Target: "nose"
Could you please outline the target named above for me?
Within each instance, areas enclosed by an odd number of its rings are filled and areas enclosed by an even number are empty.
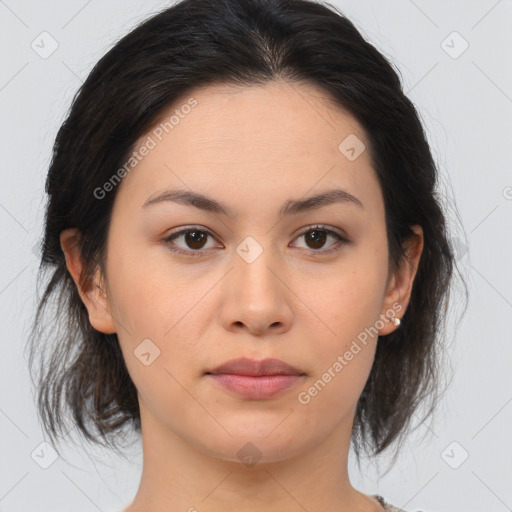
[[[293,298],[291,277],[277,258],[271,256],[271,250],[264,250],[255,258],[245,258],[243,251],[241,257],[237,252],[233,257],[233,268],[226,278],[223,285],[221,303],[221,321],[225,329],[233,331],[247,330],[250,334],[262,336],[266,334],[282,334],[290,328],[293,317],[291,302]]]

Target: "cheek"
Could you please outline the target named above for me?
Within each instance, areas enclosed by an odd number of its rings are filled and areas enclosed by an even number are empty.
[[[179,317],[183,316],[185,307],[182,300],[185,289],[183,277],[169,271],[169,262],[165,260],[165,254],[158,248],[136,244],[130,244],[128,239],[120,238],[112,240],[112,247],[130,247],[129,251],[124,251],[114,249],[109,253],[108,266],[109,283],[114,304],[116,320],[126,328],[124,334],[133,339],[134,344],[140,338],[159,338],[172,327]],[[175,297],[181,297],[178,302]]]
[[[197,350],[194,343],[188,340],[195,340],[194,334],[187,330],[187,313],[193,305],[188,299],[182,300],[181,290],[176,282],[171,283],[166,281],[171,279],[162,275],[160,271],[151,266],[131,265],[127,261],[118,261],[118,265],[113,274],[113,294],[116,298],[118,323],[128,328],[119,327],[118,338],[129,374],[139,394],[139,398],[152,413],[164,423],[169,420],[168,416],[171,410],[174,417],[181,418],[201,414],[201,410],[186,391],[190,387],[189,382],[197,369]]]
[[[174,269],[163,251],[152,249],[140,249],[134,246],[129,254],[116,251],[109,260],[109,287],[113,301],[115,321],[118,328],[118,337],[128,370],[136,386],[142,395],[150,393],[152,389],[159,390],[165,389],[171,396],[176,395],[180,388],[170,375],[171,372],[180,383],[190,377],[191,369],[197,367],[196,355],[197,331],[191,328],[190,321],[202,311],[201,298],[207,291],[201,283],[191,288],[191,277]]]
[[[297,410],[304,422],[301,428],[302,435],[314,437],[318,435],[323,437],[339,425],[343,423],[351,422],[358,402],[369,375],[372,365],[374,350],[369,346],[361,347],[359,353],[353,354],[350,362],[343,358],[344,351],[333,356],[331,361],[316,375],[311,378],[307,386],[299,391]],[[340,363],[338,356],[342,358]]]
[[[387,274],[387,259],[369,250],[366,254],[360,253],[350,261],[345,260],[343,265],[327,279],[323,280],[322,287],[311,290],[307,296],[311,297],[310,307],[322,321],[315,323],[319,329],[317,333],[311,332],[312,337],[317,340],[317,356],[316,373],[311,380],[313,386],[306,389],[304,398],[311,413],[329,408],[338,419],[355,406],[368,378],[373,363],[377,340],[384,286]]]
[[[320,280],[313,280],[310,285],[316,283],[314,288],[305,295],[312,309],[325,324],[326,333],[331,331],[331,338],[337,341],[337,347],[340,341],[345,343],[355,337],[367,328],[374,326],[379,317],[383,303],[385,283],[387,275],[387,258],[382,257],[382,252],[367,251],[366,253],[354,251],[353,257],[345,259],[338,267]]]
[[[321,313],[321,318],[329,328],[322,328],[321,335],[312,334],[312,339],[316,339],[315,356],[316,361],[314,374],[309,380],[308,385],[302,389],[303,393],[298,401],[314,425],[314,418],[318,418],[328,410],[330,417],[328,423],[332,426],[350,416],[356,406],[368,378],[374,361],[377,339],[375,324],[379,314],[379,301],[375,296],[375,288],[371,286],[362,286],[361,280],[355,276],[353,283],[357,285],[355,289],[349,292],[341,287],[334,287],[321,304],[317,302],[316,306]]]

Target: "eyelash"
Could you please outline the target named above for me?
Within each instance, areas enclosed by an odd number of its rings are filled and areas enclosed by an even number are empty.
[[[329,254],[340,250],[346,244],[350,243],[350,241],[336,232],[321,225],[316,225],[311,227],[310,227],[297,236],[297,238],[303,236],[312,231],[322,231],[335,238],[337,242],[333,247],[327,250],[309,250],[314,256]],[[206,251],[204,250],[189,251],[177,248],[170,245],[172,240],[190,232],[198,232],[205,233],[213,238],[214,238],[213,234],[207,230],[202,229],[199,226],[195,227],[190,227],[173,233],[162,240],[169,245],[169,249],[176,253],[187,256],[194,257],[198,257],[203,256]]]

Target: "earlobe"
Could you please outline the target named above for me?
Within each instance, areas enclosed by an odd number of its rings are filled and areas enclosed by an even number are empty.
[[[399,268],[390,278],[383,306],[382,316],[385,320],[383,329],[379,329],[379,335],[386,335],[392,332],[400,326],[399,322],[393,322],[393,317],[400,319],[404,314],[409,302],[414,281],[423,249],[424,242],[423,231],[420,226],[415,225],[410,228],[415,232],[406,242],[405,247],[406,257]]]
[[[85,282],[82,275],[83,263],[81,259],[79,240],[80,234],[77,229],[71,228],[61,232],[60,239],[61,247],[64,253],[66,261],[66,266],[74,281],[82,301],[88,310],[90,324],[97,330],[104,333],[109,334],[116,332],[116,327],[113,319],[107,294],[101,281],[100,271],[97,270],[92,281]]]

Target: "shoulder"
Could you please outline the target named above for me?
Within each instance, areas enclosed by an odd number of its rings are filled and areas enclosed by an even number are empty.
[[[406,512],[405,510],[398,508],[390,504],[386,504],[384,507],[385,512]]]
[[[394,506],[389,503],[387,503],[383,497],[379,495],[373,495],[374,498],[383,506],[384,512],[406,512],[406,511],[400,508]]]

